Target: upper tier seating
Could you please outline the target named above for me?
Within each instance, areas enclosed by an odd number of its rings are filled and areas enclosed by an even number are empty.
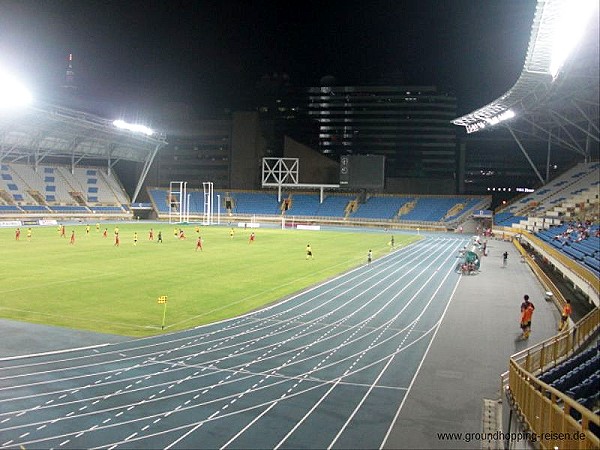
[[[512,203],[497,212],[506,212],[516,216],[533,215],[541,216],[562,203],[589,191],[591,196],[597,195],[599,183],[600,163],[581,163],[534,192]]]
[[[104,214],[125,214],[129,207],[122,208],[129,203],[127,197],[116,178],[113,174],[107,175],[102,168],[75,167],[72,174],[70,167],[39,164],[35,166],[25,164],[12,163],[0,165],[0,195],[2,203],[15,204],[20,207],[17,211],[28,213],[89,214],[93,212]],[[0,213],[15,212],[15,209],[0,209]]]
[[[401,220],[412,221],[429,221],[434,222],[441,221],[450,210],[458,203],[468,203],[468,200],[463,198],[452,198],[430,197],[417,198],[417,202],[414,208],[406,214],[401,216]]]

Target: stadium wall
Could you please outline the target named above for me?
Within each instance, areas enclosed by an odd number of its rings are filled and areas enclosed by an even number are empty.
[[[259,115],[255,112],[233,112],[232,128],[231,151],[230,178],[230,188],[235,189],[255,189],[259,188],[260,184],[262,157],[265,156],[266,144],[260,133],[260,128]]]
[[[299,179],[301,183],[316,184],[337,184],[339,181],[339,164],[327,157],[287,136],[284,136],[284,157],[289,158],[299,158]]]

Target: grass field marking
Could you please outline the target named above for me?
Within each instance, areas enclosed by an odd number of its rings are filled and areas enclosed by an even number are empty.
[[[107,276],[113,276],[118,274],[116,273],[112,272],[103,272],[101,273],[97,273],[93,275],[79,277],[67,280],[59,280],[50,282],[42,283],[30,283],[28,280],[28,285],[21,287],[9,289],[4,289],[0,290],[0,294],[7,294],[13,292],[23,291],[31,289],[37,289],[46,286],[65,284],[68,284],[85,280],[100,278]]]
[[[113,325],[121,326],[125,328],[152,329],[156,329],[160,330],[161,326],[141,325],[137,325],[127,324],[111,321],[106,321],[95,319],[88,318],[84,318],[81,322],[106,323]],[[37,311],[15,308],[0,306],[0,310],[15,311],[20,312],[24,312],[28,313],[32,315],[37,315],[51,317],[70,317],[63,314],[59,315],[53,314]],[[51,326],[50,324],[45,326]],[[80,331],[85,331],[83,330],[77,330]]]

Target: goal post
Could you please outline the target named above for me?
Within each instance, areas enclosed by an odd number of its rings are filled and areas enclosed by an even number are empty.
[[[213,188],[213,182],[203,182],[203,216],[202,225],[210,225],[214,223],[214,208],[213,199],[214,195]]]
[[[187,193],[187,182],[179,181],[171,181],[169,184],[169,190],[167,199],[169,224],[189,222],[189,197]]]

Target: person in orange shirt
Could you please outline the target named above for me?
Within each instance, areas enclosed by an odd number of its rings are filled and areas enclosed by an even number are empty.
[[[566,299],[566,303],[563,307],[561,318],[561,321],[558,328],[558,331],[563,331],[563,329],[568,329],[568,321],[570,316],[572,312],[571,303],[570,299]]]
[[[524,294],[524,301],[521,305],[521,320],[520,324],[522,331],[521,339],[528,339],[531,331],[531,322],[534,309],[535,311],[535,306],[529,300],[529,296]]]

